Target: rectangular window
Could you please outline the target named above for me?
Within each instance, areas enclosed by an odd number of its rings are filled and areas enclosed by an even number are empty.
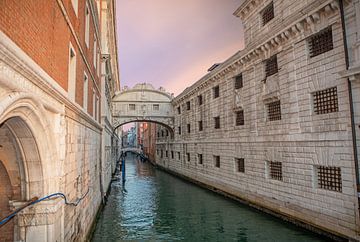
[[[269,174],[271,179],[278,180],[282,181],[282,163],[280,162],[276,162],[270,161],[269,164]]]
[[[278,101],[272,102],[267,105],[268,113],[268,120],[270,121],[281,120],[281,107],[280,100]]]
[[[157,135],[157,137],[160,137],[160,132],[158,130]]]
[[[168,138],[169,134],[169,131],[167,129],[166,131],[166,135]]]
[[[274,6],[272,1],[270,4],[265,7],[262,11],[261,16],[262,14],[262,20],[263,26],[265,25],[274,18]]]
[[[171,151],[171,159],[174,159],[174,151]]]
[[[190,153],[187,153],[187,161],[190,162]]]
[[[244,173],[245,171],[245,167],[244,158],[236,158],[235,161],[236,167],[236,171],[239,172]]]
[[[236,126],[240,126],[244,125],[244,111],[242,110],[238,110],[240,111],[236,111],[235,115],[236,113]]]
[[[86,1],[85,14],[85,42],[87,47],[89,47],[89,41],[90,25],[90,13],[89,8],[87,3]]]
[[[70,42],[69,53],[69,57],[68,76],[68,91],[69,99],[73,101],[75,101],[75,97],[76,81],[76,54],[73,47],[72,46]]]
[[[331,50],[333,49],[333,44],[332,29],[333,28],[329,27],[311,36],[308,41],[309,45],[310,53],[310,57],[314,57],[321,54]]]
[[[190,110],[191,105],[190,107],[190,101],[187,101],[186,104],[187,110]]]
[[[243,79],[242,74],[240,74],[236,76],[235,79],[234,87],[235,89],[239,89],[243,87]]]
[[[190,124],[187,124],[187,130],[189,134],[191,131],[191,129]]]
[[[164,130],[161,130],[161,136],[164,137]]]
[[[179,126],[178,129],[178,134],[181,135],[181,126]]]
[[[216,116],[218,117],[214,117],[214,128],[216,129],[220,129],[220,116]]]
[[[95,69],[97,69],[97,44],[96,37],[94,34],[94,42],[93,57],[93,64]]]
[[[318,166],[317,169],[317,179],[318,187],[323,189],[340,192],[342,191],[341,167],[322,166]]]
[[[278,73],[278,72],[277,55],[275,55],[271,57],[265,61],[265,71],[266,77],[272,76],[273,75],[277,73]]]
[[[129,110],[133,110],[131,111],[136,110],[136,108],[135,104],[129,104]]]
[[[181,114],[181,110],[180,106],[178,107],[177,108],[178,114]]]
[[[198,101],[198,105],[202,105],[203,103],[203,99],[202,95],[200,95],[197,97]]]
[[[220,156],[213,156],[214,158],[214,166],[218,168],[220,168]]]
[[[181,153],[179,152],[177,152],[178,156],[178,160],[181,160]]]
[[[317,114],[323,114],[335,112],[338,112],[338,102],[337,87],[332,87],[334,88],[330,88],[313,93],[314,108],[314,112]]]
[[[160,157],[163,158],[163,150],[161,150],[161,154]]]
[[[203,131],[203,121],[198,121],[198,127],[199,131]]]
[[[203,155],[202,154],[198,154],[198,164],[203,164]]]
[[[213,89],[213,94],[214,98],[218,98],[219,96],[219,86],[215,86]]]
[[[159,104],[153,104],[153,110],[158,111],[159,109]]]
[[[96,113],[96,109],[95,111],[96,107],[96,97],[95,93],[96,93],[94,88],[93,87],[93,91],[92,104],[92,109],[93,107],[92,112],[92,117],[95,118],[96,116],[95,117]]]
[[[84,79],[83,94],[83,107],[85,111],[86,112],[87,112],[88,102],[88,78],[85,72],[84,75]]]
[[[166,150],[165,155],[167,158],[168,156],[168,150]]]

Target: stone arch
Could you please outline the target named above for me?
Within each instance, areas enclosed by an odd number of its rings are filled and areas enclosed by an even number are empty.
[[[164,127],[168,130],[169,130],[170,136],[171,137],[173,138],[174,136],[174,132],[175,132],[173,127],[172,127],[166,123],[157,120],[143,119],[129,119],[121,123],[117,123],[114,127],[115,127],[114,130],[115,130],[120,127],[126,124],[136,122],[143,122],[154,123],[160,125]]]

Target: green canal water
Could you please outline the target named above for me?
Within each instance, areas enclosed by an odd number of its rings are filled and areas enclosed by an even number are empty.
[[[326,241],[326,239],[266,214],[260,212],[175,177],[157,169],[149,164],[138,161],[135,156],[129,155],[126,161],[126,181],[124,187],[120,179],[112,183],[111,192],[107,203],[98,220],[92,240],[96,242],[101,241],[235,241],[307,241]]]

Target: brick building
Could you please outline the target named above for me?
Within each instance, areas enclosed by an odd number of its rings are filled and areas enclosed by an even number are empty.
[[[156,160],[159,165],[171,171],[231,195],[264,210],[281,216],[289,220],[329,234],[359,240],[359,206],[358,195],[359,173],[358,169],[360,73],[359,56],[360,4],[358,0],[337,1],[331,0],[302,1],[258,0],[244,0],[234,14],[243,21],[245,36],[245,48],[220,64],[212,67],[206,75],[184,91],[172,101],[175,116],[174,127],[175,139],[161,137],[162,127],[158,127]]]
[[[84,240],[90,229],[102,199],[106,192],[117,154],[118,136],[112,131],[110,99],[119,88],[115,24],[115,0],[30,0],[10,1],[0,1],[0,185],[0,217],[6,216],[15,209],[22,206],[30,199],[60,192],[64,194],[69,201],[80,201],[78,206],[65,205],[61,198],[47,200],[21,212],[12,220],[0,229],[0,241],[61,241]]]

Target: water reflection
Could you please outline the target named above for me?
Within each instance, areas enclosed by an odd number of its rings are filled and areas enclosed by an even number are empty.
[[[142,241],[250,241],[325,241],[320,237],[257,211],[198,187],[155,169],[151,165],[138,161],[135,156],[129,155],[126,161],[126,169],[127,179],[123,188],[120,180],[112,184],[112,191],[107,204],[99,219],[94,235],[93,241],[127,241],[131,240]]]

